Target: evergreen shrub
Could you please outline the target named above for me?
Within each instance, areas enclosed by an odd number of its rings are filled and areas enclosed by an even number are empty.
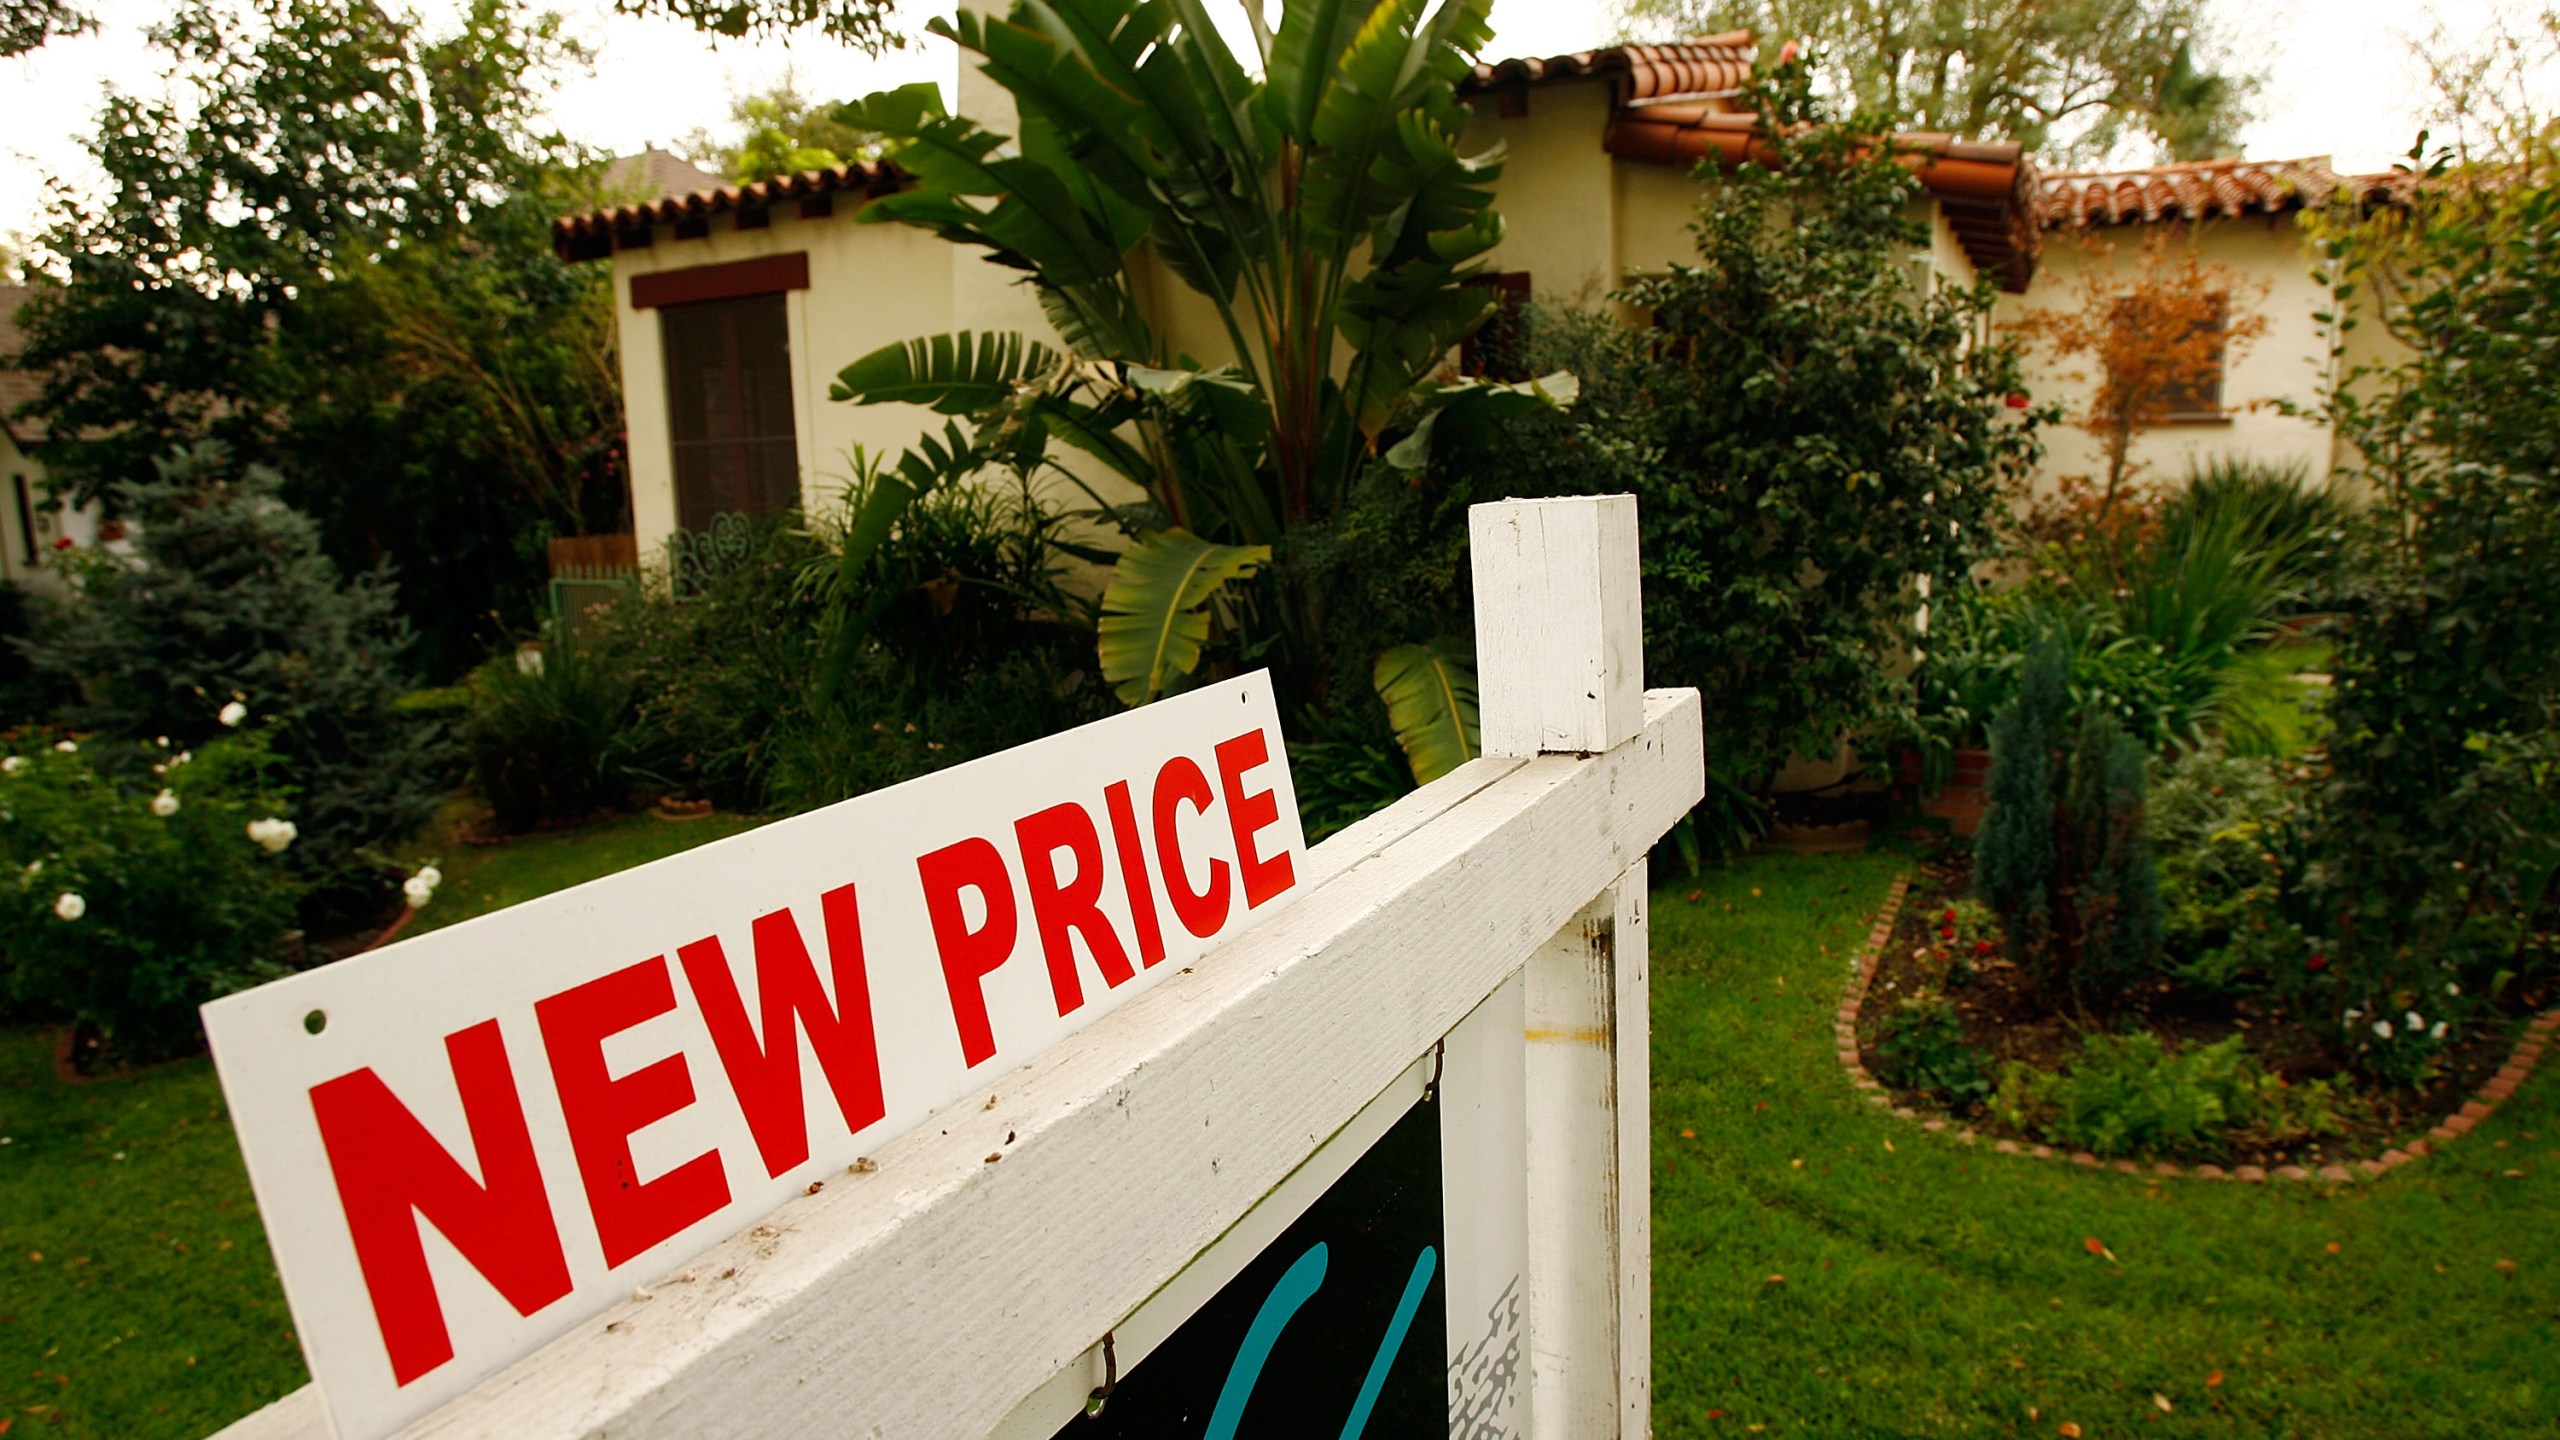
[[[37,670],[77,687],[62,717],[71,727],[132,741],[167,738],[181,748],[202,748],[246,716],[272,727],[273,748],[298,787],[300,838],[287,859],[307,888],[313,920],[364,918],[389,897],[398,875],[379,850],[412,834],[433,812],[441,792],[437,755],[445,739],[433,722],[399,708],[409,634],[387,569],[345,577],[322,551],[314,522],[282,501],[275,471],[233,465],[221,446],[208,443],[163,458],[152,481],[118,486],[113,504],[139,531],[132,556],[74,551],[75,597],[47,605],[28,655]]]
[[[2081,715],[2070,752],[2061,749],[2069,714],[2066,659],[2060,643],[2047,639],[2029,651],[2017,697],[1994,719],[1985,815],[1975,844],[1975,886],[1980,896],[2001,918],[2009,955],[2054,998],[2102,1007],[2160,967],[2163,917],[2156,864],[2143,826],[2148,764],[2141,748],[2107,713],[2093,709]]]

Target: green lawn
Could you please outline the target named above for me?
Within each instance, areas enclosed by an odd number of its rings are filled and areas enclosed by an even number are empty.
[[[2121,1436],[2480,1437],[2560,1434],[2560,1082],[2545,1068],[2471,1138],[2384,1181],[2331,1193],[2090,1173],[1960,1145],[1866,1106],[1833,1058],[1831,1022],[1851,955],[1899,862],[1876,857],[1763,857],[1658,893],[1653,913],[1656,1434],[1668,1438],[1752,1433],[1809,1437],[2024,1436]]]
[[[471,846],[453,842],[414,846],[402,857],[410,866],[433,862],[444,877],[432,901],[405,933],[423,933],[751,829],[759,820],[723,812],[688,821],[664,821],[647,814],[615,817],[573,829],[535,833],[494,846]]]
[[[2121,1435],[2375,1437],[2560,1435],[2560,1081],[2541,1073],[2471,1139],[2382,1183],[2329,1194],[2071,1171],[1958,1146],[1863,1105],[1831,1056],[1830,1021],[1852,952],[1901,859],[1881,855],[1755,858],[1660,890],[1653,909],[1656,1434],[1855,1437]],[[50,1035],[17,1029],[0,1042],[0,1415],[22,1435],[196,1437],[302,1382],[302,1369],[209,1067],[192,1061],[117,1080],[66,1086],[53,1072]],[[440,924],[732,832],[742,821],[669,824],[643,818],[439,856],[448,879],[428,915]]]
[[[2257,732],[2252,738],[2258,751],[2278,756],[2294,756],[2320,738],[2327,728],[2321,709],[2326,687],[2294,679],[2298,674],[2324,674],[2329,669],[2332,647],[2324,640],[2270,646],[2245,652],[2235,664],[2236,705],[2241,723]]]

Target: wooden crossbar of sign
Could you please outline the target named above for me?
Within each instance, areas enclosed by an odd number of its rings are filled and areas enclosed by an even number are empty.
[[[1506,752],[1479,759],[1311,851],[1298,848],[1284,769],[1245,767],[1241,792],[1274,796],[1276,820],[1251,807],[1222,858],[1288,856],[1292,882],[1238,928],[1106,994],[1123,1000],[1081,1032],[1013,1051],[1012,1027],[1061,1020],[1037,949],[989,973],[1021,983],[1029,998],[995,1007],[998,1051],[925,1123],[866,1151],[873,1163],[696,1245],[690,1231],[616,1280],[648,1277],[410,1423],[402,1435],[1102,1437],[1143,1434],[1142,1417],[1211,1405],[1210,1427],[1275,1414],[1336,1433],[1403,1434],[1417,1413],[1482,1436],[1643,1436],[1649,1424],[1644,854],[1704,790],[1695,692],[1641,692],[1631,499],[1479,506],[1474,518],[1485,735]],[[325,1436],[328,1419],[308,1391],[232,1427],[225,1440]],[[325,1153],[259,1176],[260,1191],[327,1191]],[[605,1057],[614,1080],[644,1073],[662,1044]],[[745,1169],[760,1155],[743,1120],[718,1152]],[[690,1141],[649,1151],[650,1183],[687,1155]],[[1211,776],[1217,727],[1183,736]],[[1375,1244],[1360,1252],[1328,1225],[1347,1213]],[[803,1095],[825,1095],[823,1068],[804,1058]],[[706,1073],[721,1064],[709,1039],[684,1049]],[[940,1044],[958,1051],[962,1026],[945,1012]],[[559,1208],[575,1210],[580,1182],[562,1181]],[[443,1134],[469,1135],[457,1102]]]

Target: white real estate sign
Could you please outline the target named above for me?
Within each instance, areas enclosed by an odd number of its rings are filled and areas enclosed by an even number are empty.
[[[1033,1058],[1295,899],[1309,867],[1268,677],[1257,673],[214,1002],[205,1023],[303,1346],[341,1440],[387,1435],[805,1192],[1008,1068]]]

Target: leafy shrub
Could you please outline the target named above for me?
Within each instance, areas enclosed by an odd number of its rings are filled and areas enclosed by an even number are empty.
[[[2241,552],[2262,557],[2269,565],[2269,577],[2292,605],[2322,609],[2337,598],[2360,536],[2363,518],[2334,486],[2315,486],[2302,462],[2270,462],[2243,455],[2216,457],[2192,467],[2183,482],[2158,509],[2159,549],[2172,555],[2190,551],[2202,535],[2224,536]]]
[[[1879,1078],[1889,1085],[1934,1096],[1961,1111],[1990,1098],[1994,1087],[1979,1057],[1966,1040],[1962,1025],[1951,1004],[1942,997],[1915,996],[1902,1001],[1883,1021],[1876,1044]]]
[[[1775,153],[1728,175],[1713,175],[1698,218],[1696,259],[1616,297],[1653,313],[1653,326],[1634,330],[1606,316],[1533,315],[1524,345],[1526,371],[1571,370],[1583,383],[1573,411],[1506,422],[1482,446],[1453,450],[1426,483],[1474,486],[1480,498],[1631,491],[1642,511],[1646,665],[1650,683],[1699,686],[1705,698],[1712,800],[1699,828],[1720,848],[1752,833],[1751,808],[1791,757],[1832,755],[1843,739],[1888,728],[1907,703],[1901,664],[1919,642],[1909,596],[1915,575],[1946,596],[1966,587],[2011,492],[2040,454],[2033,427],[2004,404],[2022,388],[2012,342],[1978,343],[1995,298],[1989,287],[1913,286],[1910,253],[1925,238],[1908,211],[1916,182],[1861,121],[1825,114],[1790,66],[1762,97]]]
[[[2297,806],[2275,761],[2207,748],[2174,757],[2156,766],[2145,819],[2146,831],[2159,862],[2167,969],[2185,985],[2207,993],[2229,994],[2308,984],[2329,964],[2287,909],[2288,877],[2299,872],[2304,839]]]
[[[50,605],[27,655],[39,671],[78,686],[79,699],[65,714],[73,727],[131,740],[165,738],[198,751],[225,732],[224,709],[236,697],[260,723],[272,722],[273,748],[298,785],[300,838],[286,858],[320,909],[344,916],[389,898],[390,875],[370,853],[413,832],[431,815],[440,795],[435,757],[443,742],[434,723],[397,708],[408,636],[387,571],[346,579],[322,552],[314,522],[282,503],[274,471],[233,467],[219,445],[206,444],[160,461],[156,480],[117,487],[116,508],[140,523],[132,560],[82,551],[75,599]]]
[[[2473,996],[2500,986],[2548,992],[2560,854],[2560,525],[2553,457],[2560,454],[2560,388],[2549,383],[2547,358],[2560,336],[2560,153],[2546,127],[2520,124],[2497,132],[2510,148],[2467,169],[2412,153],[2426,175],[2389,214],[2345,217],[2324,238],[2323,280],[2333,280],[2336,352],[2380,357],[2342,369],[2328,415],[2381,517],[2335,634],[2327,782],[2314,793],[2321,854],[2308,877],[2340,977],[2330,998],[2358,1065],[2396,1077],[2422,1072],[2406,1032],[2411,1011],[2435,1025],[2447,985]],[[2393,344],[2350,346],[2346,328],[2359,322],[2384,331]]]
[[[2061,1146],[2105,1156],[2204,1156],[2222,1153],[2233,1139],[2274,1146],[2339,1133],[2345,1096],[2327,1080],[2291,1085],[2263,1069],[2238,1036],[2178,1052],[2148,1030],[2120,1035],[2093,1034],[2060,1073],[2044,1072],[2014,1061],[2005,1066],[1989,1109],[2003,1123]]]
[[[878,477],[861,465],[844,507],[759,522],[742,556],[697,578],[681,601],[661,590],[628,595],[591,617],[593,638],[582,642],[582,715],[603,715],[617,686],[631,697],[623,734],[609,742],[580,727],[582,753],[596,757],[605,790],[630,782],[711,799],[729,809],[803,811],[1019,744],[1113,712],[1095,667],[1088,604],[1067,594],[1056,577],[1067,553],[1061,514],[1020,488],[941,487],[906,506],[895,526],[845,572],[847,529]],[[850,613],[867,621],[841,654],[830,653],[830,617]]]
[[[2027,653],[2049,639],[2064,653],[2068,714],[2104,711],[2149,751],[2203,743],[2210,737],[2222,699],[2219,674],[2208,668],[2182,664],[2153,640],[2127,632],[2113,607],[2036,590],[1984,591],[1968,585],[1934,606],[1922,661],[1912,672],[1912,710],[1905,731],[1939,765],[1955,748],[1984,744],[1992,718],[2016,697]]]
[[[117,1058],[136,1062],[183,1052],[198,1044],[197,1005],[273,972],[280,940],[292,925],[300,884],[288,860],[252,838],[251,826],[290,814],[265,731],[250,730],[209,742],[194,751],[18,732],[0,763],[0,1000],[22,1016],[62,1016],[96,1028]]]
[[[501,825],[514,831],[582,817],[620,803],[628,789],[625,761],[635,720],[633,675],[622,659],[581,638],[572,625],[547,626],[540,649],[497,656],[475,673],[470,684],[471,704],[464,732],[473,778]]]

